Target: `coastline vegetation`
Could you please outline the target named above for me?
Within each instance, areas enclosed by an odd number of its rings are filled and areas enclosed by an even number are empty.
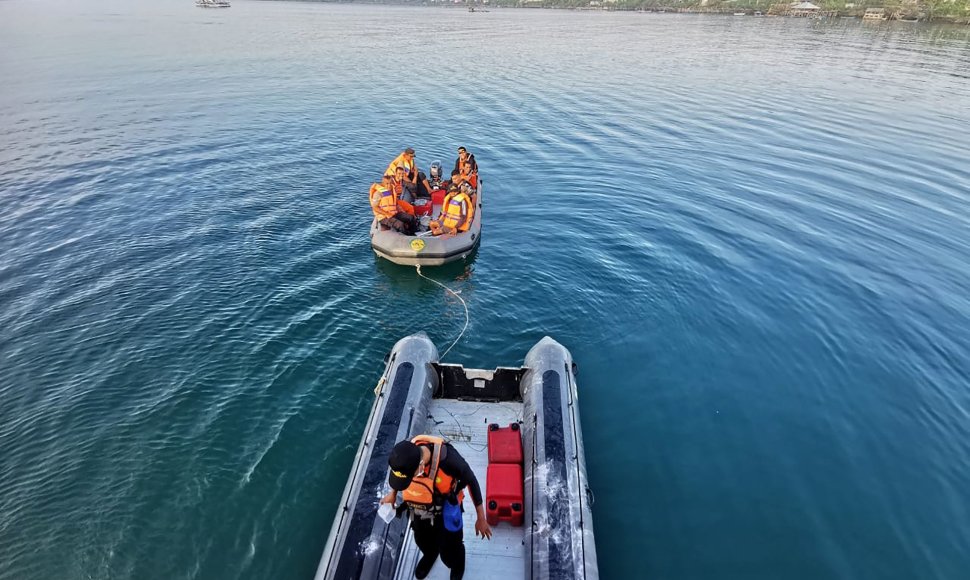
[[[500,6],[564,8],[598,8],[607,10],[699,12],[716,13],[735,13],[740,12],[784,15],[790,3],[775,0],[488,0],[488,4]],[[950,21],[970,24],[970,0],[835,0],[808,0],[820,7],[820,13],[830,16],[863,17],[867,9],[882,8],[888,17],[895,15],[909,19]],[[480,1],[471,4],[479,5]]]
[[[791,3],[774,0],[335,0],[344,2],[385,3],[467,7],[471,10],[487,10],[491,7],[540,9],[545,8],[620,11],[641,11],[664,12],[747,14],[786,15]],[[819,7],[818,16],[835,17],[863,17],[868,9],[882,9],[887,19],[918,20],[970,24],[970,0],[807,0]]]

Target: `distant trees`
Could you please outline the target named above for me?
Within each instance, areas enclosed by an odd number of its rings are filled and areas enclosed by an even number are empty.
[[[312,0],[310,1],[353,2],[381,4],[450,5],[482,7],[491,6],[533,8],[592,8],[623,11],[668,9],[691,9],[722,12],[747,11],[760,11],[767,13],[774,7],[773,14],[787,10],[788,1],[779,5],[779,0],[486,0],[462,0],[456,3],[452,0]],[[895,14],[944,19],[970,24],[970,0],[809,0],[826,11],[837,11],[841,14],[861,16],[867,8],[885,8],[887,15]]]
[[[757,10],[767,12],[778,0],[591,0],[555,0],[488,0],[491,5],[514,7],[557,8],[582,8],[591,6],[607,10],[651,10],[665,8],[671,9],[690,8],[729,12],[740,10],[752,11]],[[885,7],[887,14],[899,13],[934,17],[947,17],[965,22],[970,21],[970,0],[809,0],[825,10],[838,11],[844,14],[863,13],[867,7]]]

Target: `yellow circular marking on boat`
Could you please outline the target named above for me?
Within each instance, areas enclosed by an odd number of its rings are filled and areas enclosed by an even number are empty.
[[[425,245],[424,240],[420,239],[415,239],[410,242],[410,246],[414,251],[419,252],[424,249]]]

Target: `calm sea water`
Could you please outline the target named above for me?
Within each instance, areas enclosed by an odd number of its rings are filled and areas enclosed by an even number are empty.
[[[950,578],[970,575],[970,29],[903,24],[526,10],[465,10],[234,1],[231,10],[198,10],[190,0],[89,2],[5,0],[0,11],[0,578],[308,578],[317,565],[372,399],[384,355],[398,338],[422,329],[444,347],[465,323],[461,305],[409,269],[376,260],[368,246],[366,189],[395,154],[412,145],[423,168],[464,144],[477,154],[488,190],[483,246],[473,260],[431,273],[459,290],[470,308],[470,330],[447,359],[483,367],[519,364],[530,345],[548,333],[571,349],[577,361],[601,572],[605,578]]]

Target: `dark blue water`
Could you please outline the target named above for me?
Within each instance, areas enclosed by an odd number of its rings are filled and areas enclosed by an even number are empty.
[[[190,0],[89,2],[6,0],[0,8],[0,578],[307,578],[315,571],[371,402],[385,353],[400,336],[423,329],[444,348],[465,324],[461,305],[410,269],[379,262],[368,248],[366,190],[392,157],[412,145],[423,168],[464,144],[476,154],[488,190],[483,244],[475,259],[430,274],[459,290],[470,310],[470,329],[447,358],[475,366],[518,365],[530,345],[548,333],[571,349],[577,361],[601,572],[605,578],[966,578],[970,572],[970,74],[970,30],[923,25],[526,10],[457,10],[235,1],[229,10],[200,10]]]

